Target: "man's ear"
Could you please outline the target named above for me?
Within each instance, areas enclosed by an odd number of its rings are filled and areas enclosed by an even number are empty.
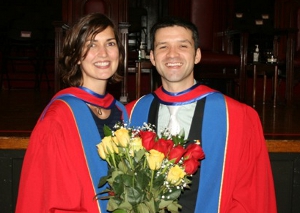
[[[194,64],[198,64],[201,60],[201,52],[200,48],[197,48],[195,56],[195,60]]]
[[[151,50],[150,53],[150,60],[153,66],[155,66],[155,59],[153,50]]]

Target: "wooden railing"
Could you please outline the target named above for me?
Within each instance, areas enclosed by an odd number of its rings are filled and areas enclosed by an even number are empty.
[[[298,140],[266,140],[267,147],[269,152],[276,153],[300,153],[300,139]],[[0,137],[0,149],[4,150],[25,149],[27,148],[29,142],[29,138],[27,137]]]
[[[0,137],[0,150],[11,150],[26,149],[28,145],[29,141],[29,138],[27,137]]]

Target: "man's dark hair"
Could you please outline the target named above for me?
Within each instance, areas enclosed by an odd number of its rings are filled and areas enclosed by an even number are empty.
[[[199,36],[197,27],[191,22],[187,20],[181,18],[175,17],[165,17],[161,19],[153,25],[150,32],[151,46],[151,50],[154,50],[155,35],[157,31],[158,30],[162,28],[177,26],[179,26],[188,29],[192,32],[192,37],[194,41],[194,43],[195,51],[199,46]]]

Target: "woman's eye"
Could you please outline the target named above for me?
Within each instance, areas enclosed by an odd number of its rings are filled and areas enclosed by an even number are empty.
[[[110,42],[109,41],[108,46],[115,46],[117,44],[114,42]]]
[[[95,47],[95,44],[92,42],[91,42],[87,44],[87,47],[90,48]]]

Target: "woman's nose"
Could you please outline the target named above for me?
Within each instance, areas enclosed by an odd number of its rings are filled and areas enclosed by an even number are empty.
[[[97,49],[97,55],[103,57],[107,56],[107,51],[105,47],[103,46],[99,46]]]

